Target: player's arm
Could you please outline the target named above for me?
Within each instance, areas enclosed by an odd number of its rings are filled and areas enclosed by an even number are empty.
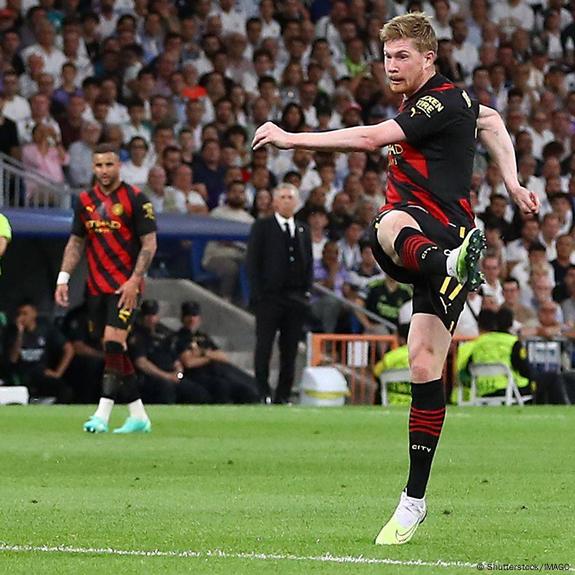
[[[43,373],[49,377],[53,377],[59,379],[64,375],[68,368],[75,354],[74,348],[71,342],[67,341],[63,345],[62,352],[62,356],[58,364],[54,370],[48,369]]]
[[[147,272],[150,266],[157,249],[157,244],[156,231],[140,236],[141,245],[134,269],[129,279],[115,292],[121,295],[118,304],[118,308],[125,308],[131,310],[135,308],[137,304],[137,298],[142,280]]]
[[[55,300],[57,304],[63,307],[67,307],[69,302],[68,299],[68,284],[70,277],[80,260],[84,251],[85,243],[85,239],[75,234],[71,234],[68,241],[65,249],[60,271],[58,275],[57,284],[55,292]]]
[[[0,236],[0,256],[1,258],[4,254],[7,248],[8,244],[8,240],[6,237]]]
[[[295,133],[287,132],[271,122],[267,122],[257,129],[252,142],[252,148],[256,150],[267,144],[271,144],[281,149],[303,148],[315,151],[362,151],[373,152],[384,146],[406,140],[405,133],[395,120],[387,120],[378,124],[370,126],[360,126],[324,132],[311,133],[307,132],[301,133]]]
[[[477,124],[479,138],[500,169],[504,180],[505,185],[511,198],[525,214],[536,214],[539,210],[539,200],[535,193],[528,190],[520,185],[518,180],[515,153],[511,138],[499,113],[495,110],[486,106],[480,105],[480,109]]]

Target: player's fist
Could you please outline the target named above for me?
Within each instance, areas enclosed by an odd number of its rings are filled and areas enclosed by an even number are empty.
[[[67,307],[69,304],[69,290],[67,284],[58,284],[55,291],[55,296],[54,296],[56,304],[62,307]]]
[[[289,134],[271,122],[267,122],[256,130],[252,143],[253,150],[257,150],[267,144],[271,144],[280,149],[290,149]]]
[[[539,199],[535,193],[521,186],[509,192],[513,200],[524,214],[538,214],[540,207]]]

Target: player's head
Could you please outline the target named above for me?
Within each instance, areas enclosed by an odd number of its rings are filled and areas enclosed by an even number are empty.
[[[106,190],[112,190],[118,186],[120,179],[120,161],[117,149],[113,144],[104,143],[95,147],[92,155],[93,163],[93,171],[97,182],[101,189]]]
[[[384,61],[391,91],[410,95],[416,91],[434,74],[437,49],[437,39],[428,17],[422,13],[410,13],[394,18],[385,24],[380,33],[380,38],[384,44]]]

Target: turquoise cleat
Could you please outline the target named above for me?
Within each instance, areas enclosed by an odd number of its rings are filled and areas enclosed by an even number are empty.
[[[125,422],[122,426],[113,430],[113,433],[117,434],[140,433],[147,433],[151,431],[151,422],[147,419],[145,420],[132,417],[128,417]]]
[[[109,428],[108,429],[108,424],[104,420],[97,416],[93,415],[89,419],[88,421],[84,423],[83,427],[84,431],[91,433],[103,433],[108,432]]]

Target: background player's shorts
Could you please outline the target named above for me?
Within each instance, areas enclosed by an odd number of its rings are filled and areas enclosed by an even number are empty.
[[[108,326],[129,331],[134,322],[137,311],[137,308],[131,311],[124,308],[118,308],[118,303],[120,298],[120,294],[102,294],[98,295],[88,295],[87,300],[89,324],[90,333],[99,338],[103,337],[104,328]]]
[[[377,239],[377,230],[380,225],[385,225],[384,216],[391,211],[403,211],[410,215],[418,224],[424,234],[441,248],[450,250],[458,247],[471,227],[469,223],[462,225],[450,224],[446,226],[433,217],[423,207],[406,205],[393,208],[382,212],[375,218],[370,227],[370,241],[374,257],[384,272],[397,281],[414,285],[413,305],[413,313],[424,313],[434,315],[440,318],[450,333],[454,332],[457,322],[465,304],[468,292],[467,288],[458,283],[456,279],[446,275],[426,276],[414,271],[408,270],[394,263],[392,259],[384,252]]]

